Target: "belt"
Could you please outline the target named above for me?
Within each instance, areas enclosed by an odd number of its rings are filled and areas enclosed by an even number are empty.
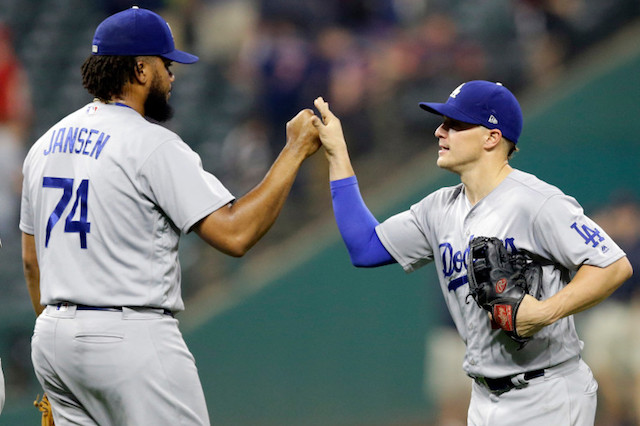
[[[124,307],[110,306],[101,307],[97,306],[91,306],[78,304],[74,306],[76,306],[76,310],[84,310],[101,311],[122,312]],[[172,311],[168,309],[158,308],[147,308],[150,309],[155,309],[162,310],[164,314],[173,317],[174,315]],[[67,307],[72,305],[69,303],[59,303],[55,305],[59,311],[62,307]],[[133,309],[140,309],[137,307],[127,307]]]
[[[499,378],[475,377],[474,380],[478,383],[488,388],[491,392],[500,394],[511,390],[514,388],[520,388],[526,386],[531,379],[544,376],[545,372],[544,369],[537,370]]]

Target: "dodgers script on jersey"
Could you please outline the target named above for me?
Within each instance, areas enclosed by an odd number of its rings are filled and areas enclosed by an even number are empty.
[[[94,102],[71,114],[55,125],[34,144],[25,159],[20,230],[35,237],[41,281],[41,304],[48,305],[63,302],[96,306],[147,306],[179,311],[184,309],[180,288],[180,267],[178,259],[178,244],[180,233],[189,231],[193,225],[210,213],[233,200],[233,195],[211,174],[203,170],[200,158],[174,133],[161,126],[147,121],[134,110],[124,105]]]
[[[463,368],[470,376],[499,377],[520,373],[525,365],[528,370],[541,369],[556,365],[579,354],[581,347],[572,316],[564,318],[543,329],[522,349],[498,328],[492,325],[486,313],[469,296],[467,270],[469,259],[469,242],[475,236],[497,237],[501,239],[509,252],[524,251],[543,264],[542,300],[560,291],[570,280],[572,275],[582,264],[605,267],[626,255],[606,233],[587,217],[576,200],[530,174],[514,169],[499,186],[474,206],[469,203],[462,184],[436,191],[406,211],[391,217],[375,229],[385,247],[406,271],[410,272],[429,262],[435,262],[442,291],[457,329],[467,346]]]

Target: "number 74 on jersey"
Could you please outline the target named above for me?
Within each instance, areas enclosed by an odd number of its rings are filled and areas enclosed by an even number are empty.
[[[87,248],[87,234],[90,233],[90,224],[88,221],[88,205],[89,183],[89,179],[84,179],[80,183],[76,190],[74,202],[70,211],[66,216],[64,230],[65,233],[79,233],[80,246],[83,250]],[[61,218],[72,199],[74,184],[74,179],[70,178],[48,177],[43,177],[43,188],[61,189],[63,194],[48,219],[46,230],[45,247],[48,247],[51,234],[53,229]],[[80,208],[78,220],[74,220],[78,207]]]

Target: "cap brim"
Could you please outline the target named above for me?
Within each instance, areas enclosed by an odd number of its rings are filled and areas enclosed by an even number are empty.
[[[176,49],[176,50],[167,54],[158,55],[163,57],[172,61],[184,64],[189,64],[197,62],[199,59],[199,57]]]
[[[477,122],[479,121],[460,111],[456,108],[449,104],[445,103],[429,103],[423,102],[418,105],[426,111],[439,115],[448,117],[452,119],[466,123],[474,124],[478,124],[482,125],[483,123]]]

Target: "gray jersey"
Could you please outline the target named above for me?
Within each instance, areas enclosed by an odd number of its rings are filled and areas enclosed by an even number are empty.
[[[564,287],[582,264],[605,267],[624,256],[624,252],[591,220],[585,214],[576,200],[564,194],[557,188],[529,174],[514,169],[500,185],[474,206],[469,203],[462,184],[438,190],[404,212],[390,218],[378,226],[376,230],[384,246],[408,273],[434,260],[447,305],[457,328],[467,347],[463,367],[467,373],[474,376],[499,377],[552,366],[579,354],[582,344],[577,335],[572,316],[564,318],[543,329],[522,349],[499,329],[492,328],[487,312],[478,307],[469,294],[467,275],[469,256],[468,242],[475,236],[499,237],[510,252],[518,250],[527,252],[543,264],[543,299],[550,297]]]
[[[178,311],[184,309],[180,287],[180,266],[178,260],[178,244],[180,235],[209,214],[234,199],[227,189],[212,175],[203,170],[200,159],[177,135],[161,126],[148,122],[130,107],[94,102],[69,115],[54,126],[35,143],[25,159],[20,228],[23,232],[34,235],[40,271],[41,304],[45,305],[66,302],[96,306],[136,306],[157,307]]]

